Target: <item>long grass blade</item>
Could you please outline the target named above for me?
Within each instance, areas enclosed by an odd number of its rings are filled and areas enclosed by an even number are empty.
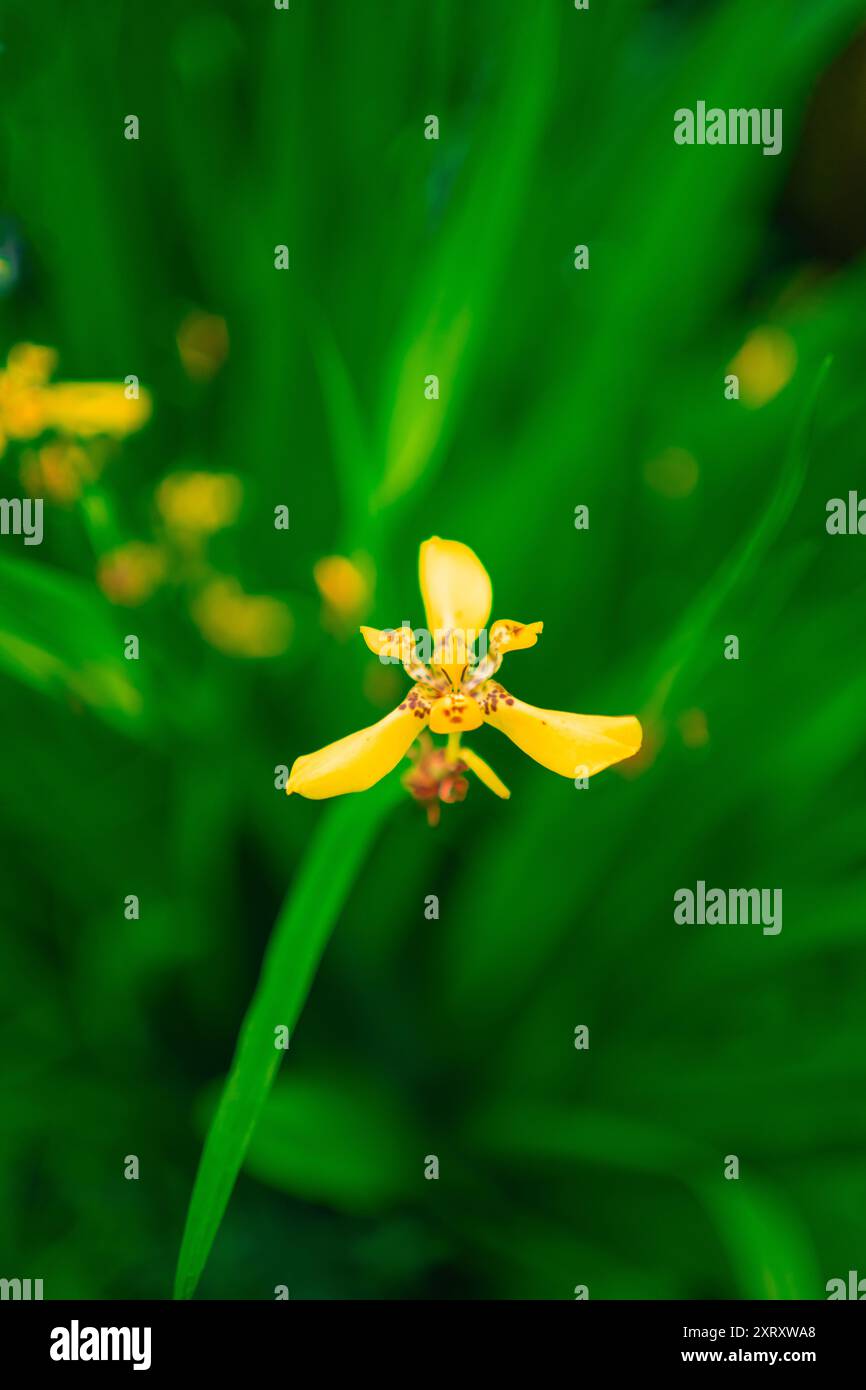
[[[357,873],[383,821],[402,794],[399,779],[390,778],[364,797],[344,797],[326,811],[296,882],[279,914],[263,965],[259,983],[240,1032],[234,1058],[206,1138],[190,1202],[176,1272],[174,1297],[183,1300],[193,1296],[217,1234],[248,1147],[285,1050],[275,1045],[275,1029],[282,1025],[292,1030],[300,1014],[331,933]]]

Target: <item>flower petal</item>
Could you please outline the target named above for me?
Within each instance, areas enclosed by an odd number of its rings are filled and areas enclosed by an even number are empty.
[[[368,626],[361,626],[360,630],[369,649],[382,660],[401,663],[412,681],[436,685],[436,677],[429,667],[424,664],[417,655],[415,635],[410,627],[404,625],[397,629],[378,630]]]
[[[379,630],[368,626],[361,626],[360,631],[370,651],[377,655],[401,662],[411,657],[414,645],[412,631],[407,626],[394,629]]]
[[[130,399],[126,395],[126,388],[121,384],[97,382],[66,382],[45,386],[43,401],[46,423],[68,433],[83,437],[104,434],[123,436],[142,427],[151,416],[151,399],[147,390],[141,387],[139,396]]]
[[[461,745],[460,750],[460,757],[467,766],[491,792],[503,799],[509,799],[511,794],[507,787],[485,761],[471,749]]]
[[[483,722],[483,715],[476,700],[459,692],[455,692],[444,696],[436,700],[432,707],[429,721],[432,732],[440,734],[469,731],[480,727]]]
[[[526,754],[550,770],[567,777],[590,776],[636,753],[641,746],[642,732],[639,721],[634,716],[612,717],[583,715],[537,708],[512,697],[499,685],[492,683],[480,693],[487,722],[504,733]]]
[[[468,646],[470,632],[476,636],[485,626],[489,617],[492,600],[492,588],[489,576],[474,552],[464,544],[434,536],[420,546],[419,577],[429,630],[433,634],[451,631],[462,635]]]
[[[505,656],[512,651],[526,649],[535,645],[545,625],[540,621],[529,624],[522,624],[512,620],[497,620],[491,627],[486,651],[469,673],[464,674],[463,685],[464,690],[473,692],[497,673]]]
[[[490,632],[490,647],[502,655],[514,651],[529,648],[536,644],[544,625],[541,621],[529,624],[522,624],[512,620],[497,620],[492,626]]]
[[[414,686],[400,706],[375,724],[343,738],[309,755],[303,755],[295,760],[286,789],[288,794],[295,792],[310,799],[319,799],[368,789],[391,771],[406,753],[428,721],[430,705],[425,693]]]

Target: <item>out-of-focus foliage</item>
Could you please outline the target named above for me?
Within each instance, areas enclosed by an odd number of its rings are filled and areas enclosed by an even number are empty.
[[[596,4],[318,0],[126,3],[0,7],[0,363],[22,343],[54,349],[52,412],[35,436],[0,389],[3,496],[45,498],[43,545],[0,536],[0,707],[3,719],[0,1185],[0,1274],[44,1279],[46,1297],[168,1297],[201,1142],[278,914],[328,809],[275,789],[275,767],[382,716],[406,689],[402,673],[376,663],[353,628],[422,621],[416,576],[418,543],[433,532],[470,543],[493,574],[497,614],[546,624],[537,648],[514,656],[509,679],[522,698],[549,707],[642,715],[648,736],[640,758],[576,791],[486,729],[471,740],[513,790],[503,803],[478,786],[431,831],[409,798],[391,815],[360,868],[261,1121],[200,1286],[200,1297],[387,1297],[594,1297],[822,1297],[826,1281],[862,1263],[866,1229],[864,988],[864,538],[827,536],[825,502],[866,486],[866,288],[860,100],[866,55],[857,0]],[[674,145],[673,110],[694,103],[784,108],[784,152]],[[702,878],[711,886],[783,888],[784,928],[676,926],[672,894]],[[73,382],[121,387],[136,376],[151,414],[111,423],[116,396],[68,394]],[[728,370],[741,376],[740,400],[723,397]],[[723,660],[725,635],[739,635],[740,661]],[[727,1154],[740,1156],[740,1182],[722,1178]],[[440,1180],[424,1180],[425,1156],[439,1156]],[[423,139],[428,114],[440,117],[440,140]],[[275,246],[289,246],[290,270],[274,269]]]

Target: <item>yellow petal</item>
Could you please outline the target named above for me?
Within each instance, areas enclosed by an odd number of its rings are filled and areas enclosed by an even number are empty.
[[[469,698],[458,692],[436,699],[430,714],[430,728],[436,734],[457,733],[478,728],[483,722],[483,715],[477,702],[473,698]]]
[[[246,659],[263,659],[280,655],[288,647],[294,628],[293,616],[285,604],[269,595],[252,595],[245,592],[234,578],[216,575],[201,588],[190,603],[190,614],[206,641],[228,655]]]
[[[228,355],[229,339],[226,321],[219,316],[194,309],[183,321],[177,330],[176,339],[179,354],[187,374],[195,381],[208,381],[220,368]]]
[[[288,795],[294,792],[311,799],[319,799],[368,789],[393,769],[404,755],[427,722],[430,706],[423,693],[415,686],[400,706],[377,723],[341,739],[314,753],[296,758],[286,789]]]
[[[472,750],[461,745],[459,753],[460,758],[473,773],[496,795],[503,799],[509,799],[511,794],[509,790],[501,780],[483,759]]]
[[[535,645],[543,629],[543,621],[529,624],[522,624],[512,620],[496,620],[490,631],[490,647],[502,654],[531,647]]]
[[[182,471],[169,474],[160,482],[155,495],[157,509],[168,526],[177,530],[205,534],[210,534],[234,524],[243,502],[243,483],[239,477],[226,473],[221,474],[202,471]]]
[[[487,722],[507,735],[522,751],[548,769],[567,777],[590,776],[636,753],[641,746],[642,732],[639,721],[633,716],[613,717],[582,715],[536,708],[513,697],[500,686],[492,684],[482,694]]]
[[[462,634],[467,645],[484,629],[489,617],[492,599],[491,580],[472,549],[460,542],[444,540],[435,536],[420,545],[419,578],[429,629],[432,634],[451,632]]]
[[[19,382],[34,386],[43,386],[47,381],[57,366],[57,354],[53,349],[28,343],[20,343],[10,349],[7,360],[9,374]]]
[[[339,625],[341,621],[347,625],[356,621],[364,612],[370,599],[372,586],[372,563],[366,555],[350,557],[339,554],[321,557],[316,563],[313,570],[314,579],[327,607],[327,614]]]
[[[378,630],[368,626],[361,626],[360,630],[370,651],[379,656],[384,656],[393,660],[402,661],[411,659],[413,648],[413,634],[410,628],[402,627],[395,629]]]
[[[402,626],[398,629],[379,630],[366,626],[361,626],[360,630],[369,649],[382,659],[384,665],[389,661],[402,663],[404,670],[413,682],[429,685],[433,683],[435,678],[433,672],[418,658],[414,631],[409,626]]]
[[[109,383],[83,383],[61,383],[44,388],[43,400],[47,423],[62,430],[83,437],[102,433],[121,436],[139,429],[149,418],[151,411],[150,395],[143,387],[138,398],[126,398],[124,385]]]

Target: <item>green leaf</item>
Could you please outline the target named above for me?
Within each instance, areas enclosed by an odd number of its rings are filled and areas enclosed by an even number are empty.
[[[813,1299],[822,1285],[811,1243],[800,1220],[781,1196],[756,1180],[745,1177],[741,1180],[729,1181],[720,1178],[695,1184],[695,1189],[714,1218],[720,1240],[726,1248],[734,1270],[739,1298],[756,1300]]]
[[[803,488],[807,470],[818,402],[832,363],[832,357],[827,355],[822,362],[808,391],[792,436],[784,466],[772,499],[742,543],[727,557],[706,587],[691,606],[663,650],[659,660],[660,674],[653,702],[653,711],[657,716],[669,697],[679,674],[701,649],[703,638],[722,606],[738,588],[754,576],[760,562],[783,529]]]
[[[115,613],[94,587],[75,577],[17,559],[0,558],[0,670],[29,687],[59,698],[80,700],[109,723],[130,731],[145,720],[145,704],[136,663],[123,659],[123,634]]]
[[[323,318],[315,322],[313,361],[318,370],[325,405],[335,467],[340,485],[343,503],[343,537],[340,544],[345,551],[353,546],[362,532],[369,507],[369,494],[373,484],[370,443],[355,387],[345,360],[328,325]]]
[[[293,1195],[351,1213],[364,1214],[381,1211],[408,1195],[417,1181],[419,1142],[407,1118],[382,1086],[364,1074],[348,1074],[341,1068],[340,1076],[293,1073],[278,1082],[269,1097],[248,1148],[244,1169],[259,1180]],[[208,1100],[213,1101],[213,1091],[209,1087]]]
[[[279,915],[266,955],[258,987],[243,1023],[232,1065],[204,1145],[187,1216],[175,1279],[175,1299],[191,1298],[209,1255],[267,1097],[284,1054],[275,1044],[275,1028],[282,1025],[291,1030],[297,1021],[331,933],[355,877],[381,823],[403,793],[398,778],[392,776],[364,796],[342,798],[324,813],[298,878]]]

